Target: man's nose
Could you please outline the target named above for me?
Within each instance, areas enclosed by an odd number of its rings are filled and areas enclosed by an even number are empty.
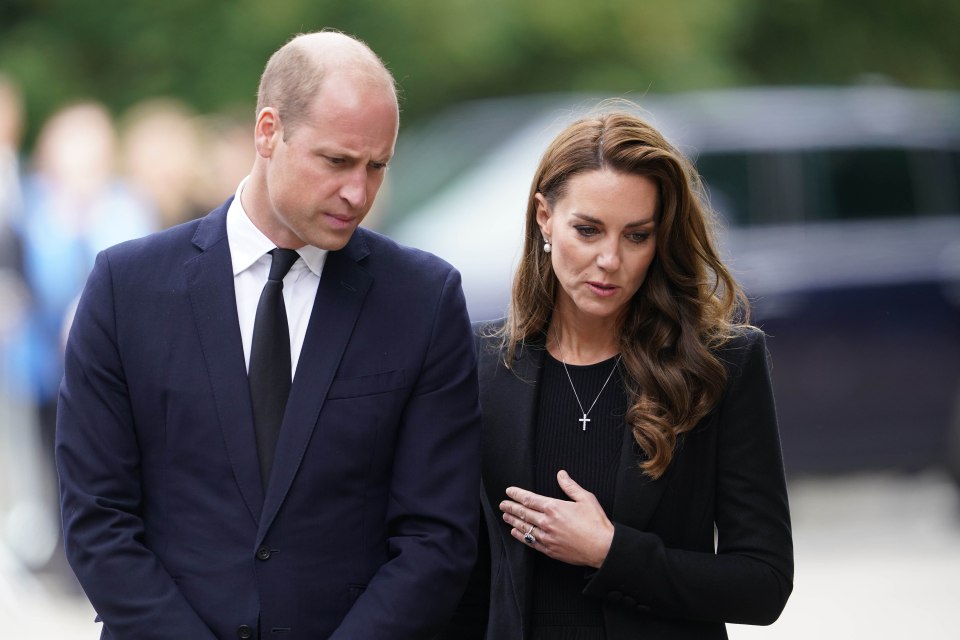
[[[366,203],[367,193],[366,187],[367,177],[366,167],[361,165],[351,170],[345,177],[340,190],[340,196],[353,208],[358,209],[363,207]]]

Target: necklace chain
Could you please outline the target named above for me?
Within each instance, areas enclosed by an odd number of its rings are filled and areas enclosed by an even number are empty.
[[[618,355],[614,365],[596,397],[588,409],[584,410],[583,406],[569,372],[563,351],[556,333],[555,332],[554,337],[561,358],[560,360],[563,367],[572,390],[583,415],[578,421],[582,424],[582,430],[586,432],[587,424],[591,419],[587,416],[596,404],[616,370],[622,357],[622,353]]]

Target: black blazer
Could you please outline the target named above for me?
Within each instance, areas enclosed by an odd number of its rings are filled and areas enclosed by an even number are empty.
[[[653,482],[642,474],[638,464],[642,457],[629,429],[625,429],[613,510],[614,539],[602,568],[586,571],[584,595],[601,599],[608,640],[643,638],[727,638],[724,623],[770,624],[778,618],[793,588],[793,550],[786,488],[764,336],[759,330],[747,330],[717,353],[729,372],[725,392],[717,407],[681,440],[665,476]],[[482,637],[485,617],[487,639],[506,640],[528,638],[531,559],[536,552],[511,537],[498,507],[508,486],[532,487],[537,388],[544,351],[543,343],[528,345],[517,353],[512,372],[503,365],[496,339],[479,337],[479,363],[483,425],[483,523],[481,555],[470,587],[448,637]]]

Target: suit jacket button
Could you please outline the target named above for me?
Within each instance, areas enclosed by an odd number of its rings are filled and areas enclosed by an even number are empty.
[[[257,549],[256,556],[259,560],[264,561],[269,559],[271,555],[271,550],[265,544]]]
[[[247,625],[240,625],[237,630],[237,635],[239,639],[244,640],[249,640],[253,638],[253,631],[251,627]]]

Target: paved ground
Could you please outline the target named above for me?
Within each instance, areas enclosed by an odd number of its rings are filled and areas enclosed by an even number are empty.
[[[22,567],[11,555],[5,547],[0,546],[0,617],[3,621],[2,638],[12,640],[97,640],[99,636],[99,625],[94,624],[95,613],[84,597],[69,583],[52,575],[38,576]]]
[[[847,639],[867,638],[873,640],[912,638],[954,640],[960,636],[960,623],[956,614],[960,585],[960,496],[944,478],[934,473],[908,477],[877,475],[796,481],[791,486],[797,566],[794,594],[780,620],[770,627],[729,626],[733,640],[760,638],[772,640]],[[4,640],[95,640],[100,636],[91,607],[75,590],[48,574],[38,576],[22,569],[9,553],[0,547],[0,615]]]
[[[960,637],[960,621],[955,613],[960,601],[960,496],[945,478],[931,473],[913,477],[875,476],[796,482],[791,485],[792,512],[795,524],[796,572],[794,592],[781,618],[771,627],[730,626],[730,635],[734,640],[760,638],[772,640],[849,639],[891,640],[895,639],[954,640]]]

